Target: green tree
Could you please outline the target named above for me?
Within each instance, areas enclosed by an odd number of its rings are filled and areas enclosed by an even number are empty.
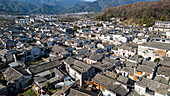
[[[143,58],[143,56],[141,55],[139,55],[138,58]]]
[[[151,25],[148,21],[145,26],[146,27],[151,27],[152,25],[152,23]]]
[[[165,16],[161,15],[160,20],[163,21],[165,20]]]
[[[21,94],[24,96],[37,96],[35,92],[31,89],[29,89],[23,93]]]
[[[101,23],[97,23],[98,28],[99,27],[102,27],[104,25]]]
[[[87,25],[86,28],[91,28],[91,26]]]
[[[82,26],[81,29],[84,29],[85,27],[86,26]]]
[[[79,27],[77,26],[73,26],[74,31],[75,30],[79,29]]]
[[[45,88],[49,89],[48,88],[50,87],[50,83],[48,82],[47,81]]]
[[[157,58],[153,61],[155,62],[159,62],[160,60],[160,58]]]

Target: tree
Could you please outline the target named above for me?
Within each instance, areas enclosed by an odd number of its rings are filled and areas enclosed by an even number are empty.
[[[160,60],[160,58],[157,58],[153,61],[155,62],[159,62]]]
[[[86,28],[91,28],[91,26],[87,25]]]
[[[98,28],[99,27],[102,27],[104,25],[101,23],[97,23]]]
[[[73,26],[74,31],[75,30],[79,29],[79,27],[77,26]]]
[[[138,58],[143,58],[143,56],[141,55],[139,55]]]
[[[152,23],[151,25],[148,21],[145,26],[146,27],[151,27],[152,25]]]
[[[163,21],[165,20],[165,16],[161,15],[160,20]]]
[[[48,82],[47,82],[45,87],[48,89],[50,87],[50,83]]]
[[[84,29],[85,27],[86,26],[82,26],[81,29]]]
[[[151,23],[148,25],[150,26],[150,24],[153,24],[154,24],[155,20],[161,20],[166,21],[164,20],[169,21],[170,19],[169,20],[170,12],[170,0],[160,0],[162,1],[152,2],[145,2],[133,4],[126,5],[117,7],[112,7],[105,10],[107,11],[102,11],[104,12],[96,16],[96,19],[99,20],[105,21],[106,20],[111,20],[108,18],[115,17],[119,17],[127,19],[133,19],[133,21],[136,21],[134,22],[140,25],[146,24],[147,22]],[[144,6],[146,7],[143,7]]]

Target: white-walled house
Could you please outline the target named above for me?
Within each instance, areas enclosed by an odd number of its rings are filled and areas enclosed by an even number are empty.
[[[170,38],[170,32],[166,32],[166,37],[169,38]]]
[[[25,57],[20,57],[23,58],[25,58],[25,60],[24,62],[30,60],[35,59],[41,57],[45,55],[45,48],[41,47],[42,48],[36,47],[31,47],[33,48],[25,52]],[[23,59],[23,60],[24,60],[24,59]]]
[[[138,45],[138,55],[140,55],[144,57],[144,58],[148,58],[152,61],[153,61],[157,58],[161,58],[160,59],[164,56],[170,57],[169,51],[170,45],[169,43],[165,43],[153,42],[149,42],[147,43],[146,43],[142,45]]]
[[[135,76],[142,77],[144,76],[149,79],[152,79],[154,74],[156,70],[156,65],[154,65],[156,64],[152,65],[151,61],[149,66],[149,64],[147,65],[138,65],[137,68],[135,68],[134,72],[135,70],[134,74]]]
[[[161,31],[166,32],[170,32],[170,22],[168,21],[157,21],[155,22],[154,31]]]
[[[170,88],[170,86],[167,85],[159,82],[157,81],[152,80],[144,78],[142,80],[135,83],[135,88],[134,88],[137,93],[141,95],[150,96],[170,96],[168,95]]]
[[[127,90],[127,85],[125,85],[121,83],[120,82],[115,80],[116,79],[112,79],[102,74],[96,74],[96,75],[93,79],[92,84],[96,85],[96,88],[100,90],[101,90],[101,91],[103,95],[104,96],[126,96],[128,94],[129,90],[128,88]]]
[[[169,27],[170,29],[170,21],[155,21],[155,26],[160,27]]]
[[[64,62],[66,69],[66,70],[69,74],[70,76],[76,80],[80,80],[80,86],[84,86],[82,85],[86,82],[83,81],[90,79],[93,75],[94,77],[95,72],[95,68],[81,61],[73,59],[74,58],[68,57]]]
[[[133,56],[137,54],[137,47],[136,49],[134,45],[134,48],[133,45],[129,45],[131,46],[125,44],[121,46],[118,48],[118,54],[121,56],[129,57]]]
[[[169,77],[170,75],[170,68],[162,66],[163,67],[159,66],[157,69],[156,76],[161,76],[165,78],[166,80],[167,82],[168,80],[168,85],[170,85]]]
[[[102,60],[103,56],[102,54],[96,53],[91,54],[93,53],[90,53],[90,55],[82,60],[88,64],[93,64],[98,62]]]
[[[149,38],[145,37],[141,37],[143,36],[135,38],[134,38],[133,42],[138,44],[142,44],[148,42],[149,40]]]
[[[25,23],[29,22],[29,19],[18,19],[14,21],[16,22],[14,23]]]
[[[170,28],[160,27],[156,27],[155,26],[154,31],[159,31],[166,32],[170,32]]]
[[[31,75],[21,67],[19,66],[20,67],[16,66],[18,67],[8,67],[10,68],[6,69],[5,73],[4,71],[3,74],[5,78],[6,81],[7,79],[7,86],[9,86],[9,90],[12,91],[16,92],[20,90],[21,89],[25,88],[29,85],[30,85],[32,79],[32,75]]]

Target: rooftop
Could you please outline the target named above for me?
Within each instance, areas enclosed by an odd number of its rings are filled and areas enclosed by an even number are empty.
[[[170,75],[170,69],[165,67],[158,67],[157,72],[158,75],[166,75],[164,76],[169,77]]]
[[[97,96],[99,95],[95,93],[91,91],[90,91],[80,88],[71,88],[69,93],[68,96]]]
[[[143,78],[142,80],[135,83],[137,85],[141,86],[145,88],[149,88],[149,89],[154,91],[158,93],[163,95],[167,95],[168,93],[169,88],[170,90],[170,86],[164,84],[157,81],[156,81],[149,79]]]
[[[168,81],[165,77],[161,76],[156,76],[154,79],[154,80],[167,85],[169,84],[169,79]]]
[[[140,71],[152,74],[153,70],[153,68],[147,66],[141,65],[140,64],[137,68],[138,71]]]
[[[91,67],[91,66],[81,61],[77,60],[73,61],[75,62],[69,62],[71,63],[71,67],[80,73],[87,72]]]
[[[57,59],[56,61],[48,62],[44,64],[37,65],[33,67],[30,67],[30,70],[32,74],[36,74],[50,69],[57,67],[61,65],[59,61]]]
[[[22,67],[9,67],[9,69],[8,67],[4,73],[3,71],[3,73],[7,79],[8,80],[12,80],[13,81],[18,80],[24,75],[29,75],[29,73],[25,71]]]
[[[143,45],[142,46],[145,46],[155,48],[167,50],[170,50],[170,44],[169,43],[165,43],[155,42],[148,42]],[[142,45],[138,45],[140,46]]]
[[[119,83],[119,85],[116,80],[112,79],[101,74],[97,74],[94,78],[95,79],[93,79],[95,83],[99,84],[105,88],[119,95],[124,96],[129,92],[126,88],[122,86],[123,85]]]

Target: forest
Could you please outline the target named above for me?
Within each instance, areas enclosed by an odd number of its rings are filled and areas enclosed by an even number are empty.
[[[96,20],[109,21],[111,17],[122,18],[125,20],[128,20],[130,23],[135,22],[135,24],[141,24],[139,25],[147,24],[148,27],[152,25],[152,23],[153,25],[155,20],[168,21],[170,21],[170,0],[160,0],[156,2],[153,1],[149,2],[143,2],[132,4],[125,5],[117,7],[112,7],[108,8],[104,11],[95,17]]]

